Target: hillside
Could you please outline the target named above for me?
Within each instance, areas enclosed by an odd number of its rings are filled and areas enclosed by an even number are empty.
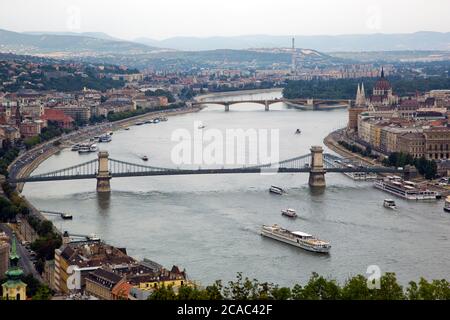
[[[19,54],[39,54],[62,53],[79,55],[89,53],[94,55],[99,54],[117,53],[122,54],[136,54],[152,52],[155,48],[133,42],[123,41],[117,41],[92,37],[91,36],[77,35],[40,34],[20,33],[0,29],[0,52],[13,52]]]

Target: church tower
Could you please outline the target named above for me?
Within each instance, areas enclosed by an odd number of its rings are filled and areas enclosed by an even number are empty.
[[[23,282],[21,280],[23,273],[22,269],[19,267],[19,263],[20,257],[17,253],[16,246],[16,241],[15,236],[13,233],[12,241],[10,257],[9,258],[10,263],[7,273],[6,271],[7,281],[2,284],[3,290],[3,298],[7,300],[26,300],[26,289],[27,285]]]

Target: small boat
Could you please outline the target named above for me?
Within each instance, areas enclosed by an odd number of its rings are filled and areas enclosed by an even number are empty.
[[[394,200],[390,199],[385,199],[383,203],[383,206],[386,208],[393,209],[397,209],[396,205]]]
[[[301,130],[300,129],[296,129],[295,134],[300,134],[301,132]]]
[[[269,192],[281,195],[285,192],[284,191],[282,188],[274,186],[271,186],[269,190]]]
[[[131,128],[128,127],[124,128],[124,130],[131,130],[129,129]]]
[[[61,213],[61,218],[65,220],[72,220],[73,218],[71,214],[63,213]]]
[[[153,120],[149,119],[151,120],[147,120],[143,123],[147,124],[149,124],[153,123]]]
[[[89,152],[94,152],[98,151],[98,148],[96,144],[92,144],[89,148]]]
[[[285,209],[281,210],[281,214],[285,216],[293,218],[297,217],[297,215],[295,210],[290,208]]]
[[[108,142],[112,141],[111,135],[107,134],[103,134],[105,135],[100,136],[98,141],[101,143]]]
[[[148,157],[144,155],[141,159],[144,161],[148,161]]]
[[[113,131],[109,131],[108,133],[109,135],[113,135]]]
[[[143,122],[136,122],[135,125],[139,125],[137,126],[142,125],[145,123]]]
[[[87,239],[91,241],[98,241],[102,240],[95,234],[92,234],[88,236],[87,235]]]
[[[153,123],[158,123],[161,121],[159,119],[155,119],[154,118]]]
[[[202,129],[206,127],[205,125],[200,125],[199,124],[198,129]]]
[[[447,196],[444,203],[444,211],[449,212],[450,212],[450,196]]]
[[[78,148],[78,153],[80,154],[84,153],[88,153],[92,151],[90,151],[90,146],[88,145],[81,145],[79,149]]]
[[[72,146],[71,151],[79,151],[80,147],[80,145],[78,144],[76,144]]]

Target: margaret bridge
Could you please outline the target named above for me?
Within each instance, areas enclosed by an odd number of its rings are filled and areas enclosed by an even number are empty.
[[[325,173],[341,172],[394,173],[406,174],[402,168],[397,168],[377,166],[345,166],[337,165],[343,158],[323,152],[322,146],[311,146],[310,153],[275,163],[253,166],[248,166],[233,168],[203,168],[194,169],[168,168],[145,165],[127,162],[110,158],[108,152],[102,150],[98,154],[98,158],[73,166],[45,173],[43,173],[21,178],[11,179],[10,183],[19,183],[87,179],[97,179],[97,192],[111,192],[110,182],[111,178],[130,177],[157,176],[182,175],[215,174],[241,174],[258,173],[262,174],[287,173],[309,173],[309,185],[312,187],[325,187]]]
[[[192,102],[192,106],[196,106],[212,104],[224,105],[225,111],[229,111],[231,105],[243,103],[253,103],[262,105],[265,107],[265,111],[269,111],[271,104],[282,102],[289,103],[296,105],[304,109],[317,110],[323,110],[333,108],[333,105],[344,105],[347,107],[351,106],[353,100],[337,99],[295,99],[277,98],[272,99],[258,100],[253,99],[237,100],[214,100],[208,101],[204,100]]]

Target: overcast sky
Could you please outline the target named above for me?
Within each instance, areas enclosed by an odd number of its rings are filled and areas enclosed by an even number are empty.
[[[114,36],[126,39],[145,37],[160,39],[176,36],[196,36],[201,37],[258,34],[283,35],[353,34],[358,33],[406,33],[420,31],[450,32],[450,0],[444,0],[298,0],[73,0],[0,0],[0,28],[16,31],[42,31],[105,32]]]

